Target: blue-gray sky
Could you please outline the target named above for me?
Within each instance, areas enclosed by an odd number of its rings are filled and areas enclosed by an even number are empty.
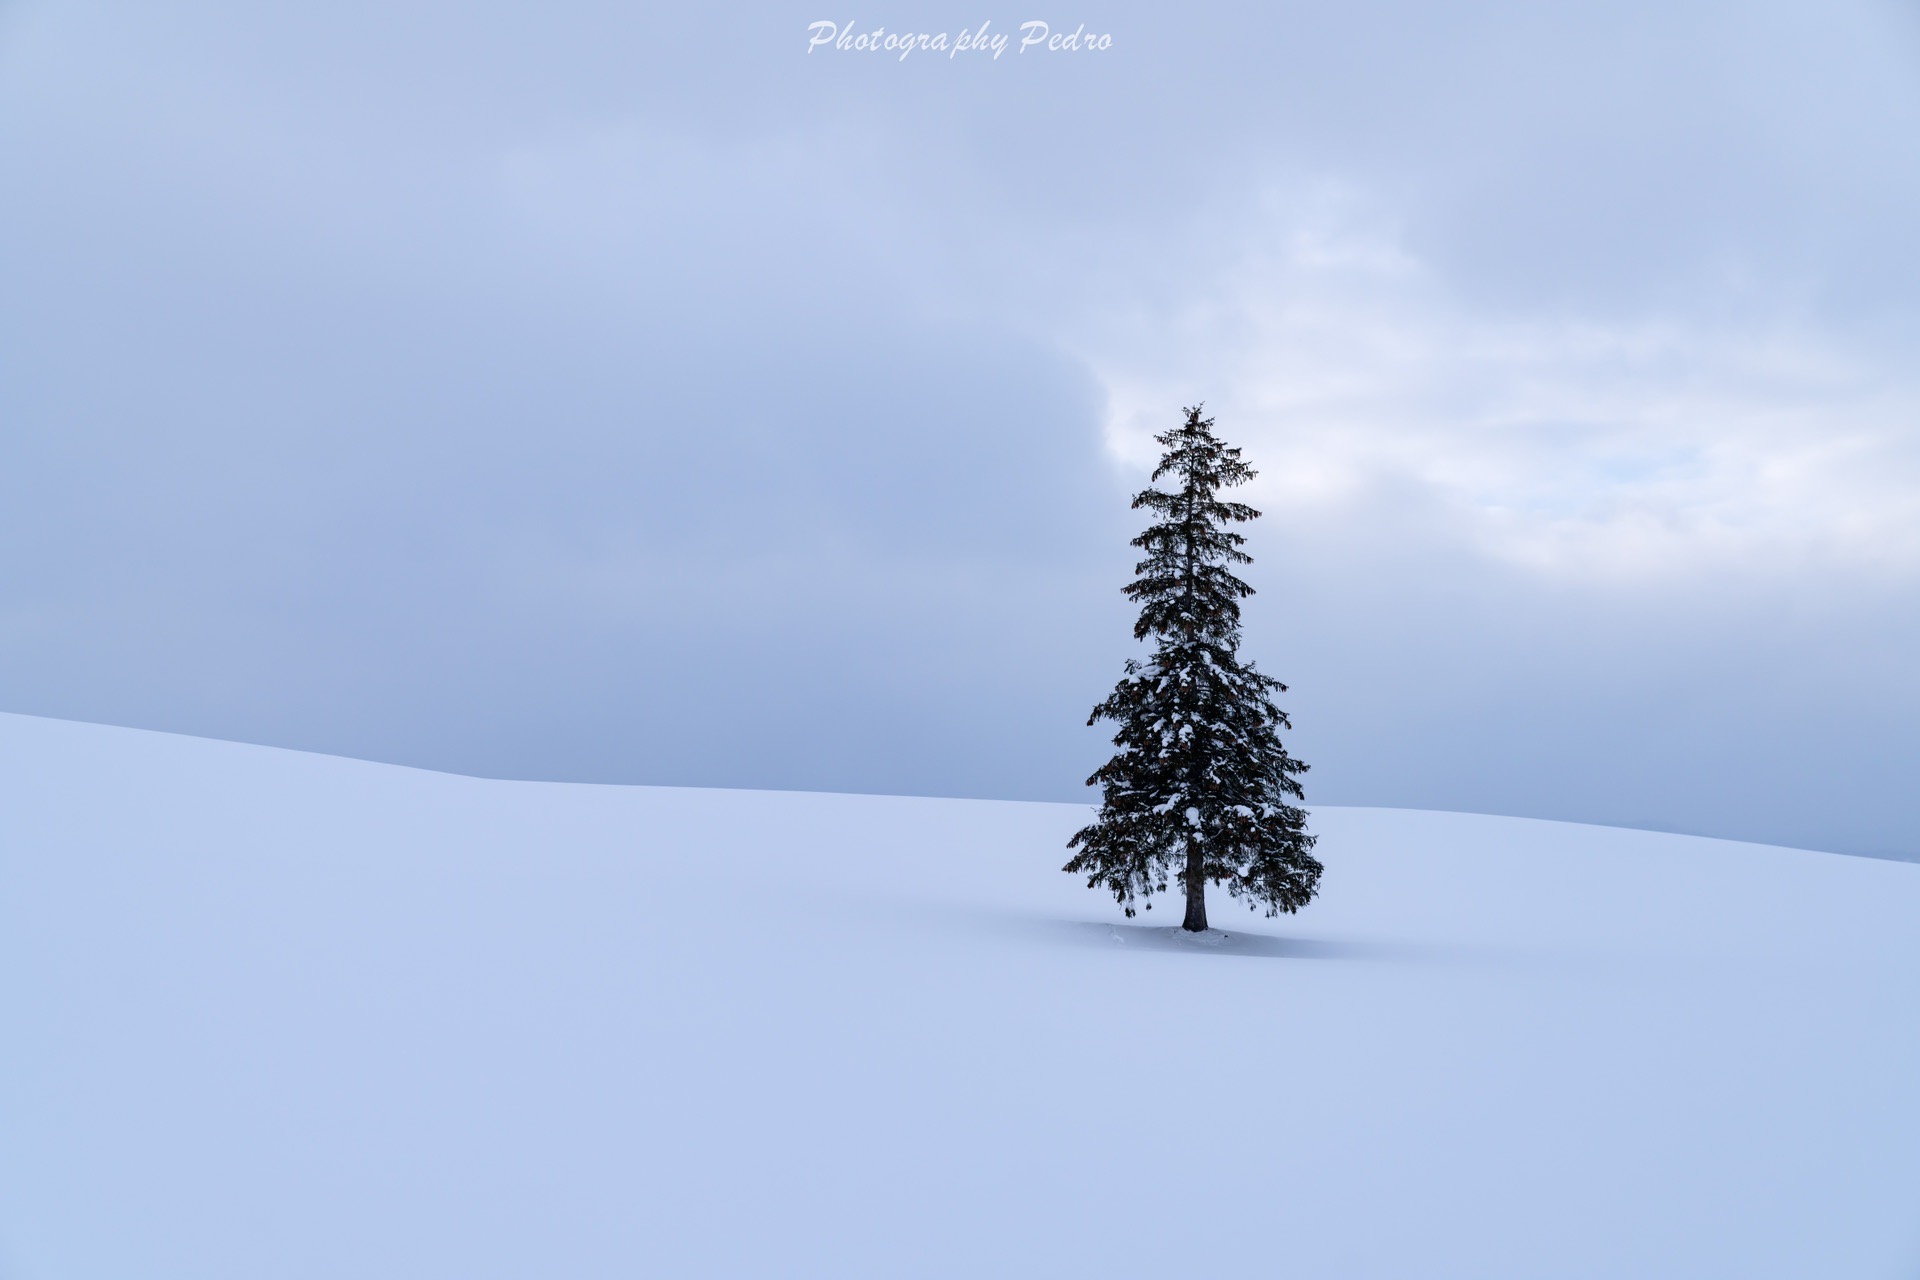
[[[1128,493],[1144,480],[1154,432],[1201,398],[1260,470],[1248,649],[1288,682],[1311,800],[1470,809],[1643,825],[1863,852],[1920,854],[1911,778],[1920,764],[1920,246],[1920,12],[1911,3],[1107,5],[1098,12],[892,5],[839,13],[786,4],[693,9],[586,3],[13,3],[0,27],[0,708],[230,737],[494,775],[1071,799],[1106,743],[1082,722],[1127,655]],[[925,33],[1033,20],[1112,34],[1104,52],[897,57],[806,48],[814,20]]]

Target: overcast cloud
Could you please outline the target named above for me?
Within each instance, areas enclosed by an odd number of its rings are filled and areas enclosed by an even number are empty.
[[[1074,799],[1106,743],[1082,722],[1127,655],[1128,497],[1181,406],[1201,399],[1261,470],[1248,648],[1289,684],[1311,801],[1462,808],[1654,826],[1862,852],[1920,855],[1910,780],[1920,763],[1920,332],[1920,17],[1910,4],[1104,6],[1102,12],[734,7],[723,16],[615,5],[16,3],[0,18],[0,706],[510,776]],[[929,32],[1037,19],[1112,32],[1104,53],[894,59],[806,48],[814,20]]]

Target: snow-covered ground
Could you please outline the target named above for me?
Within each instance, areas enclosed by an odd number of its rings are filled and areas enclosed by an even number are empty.
[[[1123,922],[1112,905],[1057,870],[1080,806],[492,782],[226,743],[4,715],[0,751],[0,1275],[16,1280],[725,1276],[1892,1277],[1920,1275],[1920,866],[1621,830],[1443,813],[1319,808],[1324,896],[1299,917],[1270,921],[1214,903],[1225,937],[1196,942]],[[1146,920],[1178,923],[1169,899]]]

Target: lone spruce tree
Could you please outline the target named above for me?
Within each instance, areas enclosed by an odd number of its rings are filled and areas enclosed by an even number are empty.
[[[1068,841],[1077,852],[1064,868],[1110,890],[1130,918],[1177,874],[1186,898],[1185,930],[1207,930],[1205,891],[1209,881],[1273,915],[1297,910],[1313,898],[1323,866],[1310,854],[1317,838],[1307,833],[1300,776],[1309,766],[1289,756],[1276,734],[1291,723],[1271,698],[1287,686],[1239,659],[1240,601],[1253,592],[1228,566],[1251,563],[1241,535],[1227,527],[1259,516],[1246,504],[1219,500],[1218,490],[1250,480],[1256,473],[1212,433],[1213,423],[1194,406],[1179,427],[1155,438],[1166,450],[1151,479],[1176,478],[1172,492],[1149,486],[1131,504],[1151,511],[1156,520],[1130,544],[1145,552],[1125,593],[1141,607],[1133,635],[1155,643],[1150,659],[1127,662],[1124,676],[1087,722],[1117,721],[1114,756],[1088,779],[1104,796],[1097,818]]]

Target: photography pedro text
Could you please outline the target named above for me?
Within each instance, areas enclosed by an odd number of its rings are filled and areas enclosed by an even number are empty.
[[[958,57],[961,53],[978,54],[998,59],[1010,46],[1010,33],[990,31],[991,22],[982,22],[977,29],[961,29],[958,34],[891,32],[882,27],[862,32],[852,20],[843,25],[824,20],[808,24],[808,54],[823,46],[836,51],[894,54],[900,62],[916,52]],[[1032,20],[1019,24],[1014,52],[1023,54],[1030,49],[1046,52],[1106,51],[1112,47],[1112,35],[1087,33],[1084,23],[1071,32],[1053,30],[1046,21]]]

